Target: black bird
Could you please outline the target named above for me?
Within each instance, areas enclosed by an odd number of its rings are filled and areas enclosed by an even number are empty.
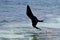
[[[31,10],[28,4],[27,7],[26,13],[29,18],[30,18],[32,22],[32,26],[37,29],[38,29],[42,30],[40,28],[36,27],[37,23],[39,22],[43,22],[43,20],[38,20],[36,16],[33,15]]]

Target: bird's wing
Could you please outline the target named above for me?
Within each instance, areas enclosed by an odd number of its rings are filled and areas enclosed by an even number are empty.
[[[27,7],[26,13],[29,18],[31,19],[33,19],[31,18],[35,16],[33,15],[31,10],[28,4]]]

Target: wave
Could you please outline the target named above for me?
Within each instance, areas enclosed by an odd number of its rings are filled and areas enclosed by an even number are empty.
[[[0,23],[4,23],[15,22],[19,22],[19,20],[3,20],[1,21],[0,22]]]
[[[21,22],[17,20],[3,20],[1,21],[0,22],[0,26],[10,23],[12,23],[13,21],[13,23],[17,22]]]
[[[6,24],[1,26],[8,27],[32,27],[33,28],[30,22],[26,23],[28,22],[11,22],[7,23],[4,23]],[[44,23],[39,23],[38,22],[37,27],[42,27],[53,28],[60,28],[60,23],[46,23],[42,22]]]
[[[0,23],[2,23],[7,22],[5,23],[9,22],[7,20],[4,20],[0,21]]]

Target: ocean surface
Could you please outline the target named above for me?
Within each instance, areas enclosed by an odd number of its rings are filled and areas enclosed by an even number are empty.
[[[60,40],[60,0],[0,0],[0,40]],[[39,20],[42,19],[45,21],[42,23],[38,23],[37,26],[38,27],[42,29],[41,31],[36,29],[32,27],[31,22],[31,20],[27,17],[26,13],[26,9],[27,5],[29,5],[33,13]]]

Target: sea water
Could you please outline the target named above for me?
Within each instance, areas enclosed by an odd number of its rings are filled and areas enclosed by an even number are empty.
[[[60,40],[60,26],[59,28],[60,20],[60,4],[59,6],[60,2],[59,0],[0,0],[0,40]],[[38,19],[43,19],[44,21],[44,22],[39,24],[38,22],[37,27],[41,28],[43,30],[38,30],[32,27],[30,19],[26,16],[26,8],[27,4],[30,6],[33,13]]]

